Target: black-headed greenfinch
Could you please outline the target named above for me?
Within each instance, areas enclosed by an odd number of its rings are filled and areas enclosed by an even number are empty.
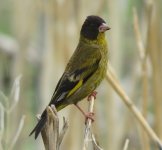
[[[69,61],[62,76],[57,85],[53,95],[49,104],[49,105],[54,104],[57,110],[58,111],[70,104],[76,104],[83,99],[93,92],[96,88],[101,82],[104,78],[106,73],[107,67],[108,58],[107,57],[108,50],[107,43],[105,36],[105,31],[109,30],[110,29],[106,24],[106,23],[103,19],[98,16],[88,16],[84,22],[81,29],[80,33],[80,37],[78,45],[75,51]],[[42,114],[40,119],[36,126],[33,130],[30,135],[34,133],[35,131],[35,139],[38,136],[45,124],[47,119],[47,114],[46,109]]]

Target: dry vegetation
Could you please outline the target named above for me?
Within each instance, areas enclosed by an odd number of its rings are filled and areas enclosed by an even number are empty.
[[[19,0],[6,0],[1,2],[0,9],[0,92],[0,131],[0,150],[16,149],[30,150],[43,149],[44,146],[40,136],[36,142],[33,137],[28,137],[31,130],[36,123],[35,114],[42,112],[48,102],[69,58],[73,52],[77,44],[81,25],[87,15],[97,14],[105,18],[111,29],[107,34],[107,38],[109,42],[109,62],[111,65],[108,69],[108,73],[106,79],[98,90],[97,100],[95,102],[94,109],[96,120],[90,127],[93,133],[91,137],[94,145],[99,145],[105,150],[156,150],[161,143],[162,139],[162,46],[162,1],[145,0],[129,1],[124,0],[120,1],[103,0],[99,1],[88,0],[71,0],[67,1],[63,0],[53,0],[35,1],[29,0],[25,1]],[[84,136],[85,128],[84,119],[80,113],[75,107],[70,106],[58,113],[60,127],[63,126],[62,117],[65,116],[69,125],[60,148],[72,150],[82,149],[84,141]],[[81,102],[81,106],[87,111],[88,101]],[[21,83],[19,74],[22,74]]]

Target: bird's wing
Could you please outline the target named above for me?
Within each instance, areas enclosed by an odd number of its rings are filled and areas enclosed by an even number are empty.
[[[94,73],[97,69],[98,68],[101,57],[100,51],[98,46],[94,45],[88,46],[90,45],[86,45],[80,44],[82,45],[78,45],[77,49],[74,53],[69,62],[66,68],[64,73],[59,81],[57,85],[54,93],[51,100],[50,104],[55,104],[59,103],[64,100],[64,99],[69,97],[75,93]]]

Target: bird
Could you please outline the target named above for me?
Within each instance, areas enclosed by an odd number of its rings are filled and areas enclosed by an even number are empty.
[[[78,44],[66,67],[64,72],[59,81],[56,87],[49,103],[49,106],[55,105],[57,112],[69,105],[73,104],[82,112],[85,117],[92,119],[91,114],[85,113],[77,103],[82,100],[88,96],[92,94],[93,96],[95,93],[95,89],[99,86],[101,82],[104,78],[106,74],[107,67],[108,61],[108,44],[106,39],[105,32],[111,28],[106,24],[106,22],[104,19],[95,15],[91,15],[86,17],[85,21],[84,21],[80,31],[80,36]],[[35,134],[35,140],[43,128],[47,120],[47,113],[46,108],[42,114],[40,119],[33,130],[31,131],[30,135]]]

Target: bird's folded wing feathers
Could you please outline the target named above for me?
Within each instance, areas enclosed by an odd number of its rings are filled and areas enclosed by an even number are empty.
[[[85,83],[94,73],[97,69],[98,68],[101,57],[99,50],[91,48],[87,50],[87,56],[85,54],[83,57],[84,49],[80,47],[80,49],[79,49],[75,52],[66,68],[64,73],[59,81],[57,85],[54,93],[51,100],[50,104],[55,104],[69,97],[75,93],[78,89],[82,87]],[[76,60],[74,54],[75,55],[81,56]],[[89,58],[87,58],[88,55]],[[88,60],[91,59],[93,60]],[[80,62],[82,63],[77,63]]]

